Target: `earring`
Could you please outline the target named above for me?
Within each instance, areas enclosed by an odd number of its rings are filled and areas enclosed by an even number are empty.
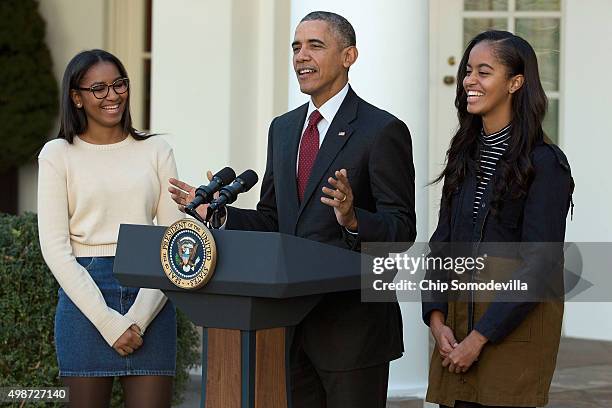
[[[76,105],[77,108],[81,108],[83,106],[80,104],[81,103],[77,104]]]

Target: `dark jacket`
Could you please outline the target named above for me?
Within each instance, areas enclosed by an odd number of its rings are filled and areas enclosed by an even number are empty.
[[[452,406],[454,400],[467,400],[487,405],[540,406],[546,403],[558,348],[563,310],[562,301],[539,302],[527,301],[499,302],[480,302],[472,297],[462,302],[438,300],[423,303],[423,321],[428,324],[432,310],[441,310],[459,342],[475,328],[489,340],[477,362],[464,374],[452,374],[441,368],[440,357],[435,349],[430,370],[430,383],[427,400]],[[473,218],[474,197],[477,181],[475,174],[470,174],[453,194],[450,207],[442,204],[438,225],[430,240],[431,247],[440,248],[435,243],[469,243],[473,255],[478,255],[480,246],[493,242],[520,243],[536,243],[517,246],[513,257],[492,258],[487,261],[487,271],[512,271],[512,277],[536,283],[542,278],[537,275],[540,265],[530,265],[533,247],[541,243],[561,243],[554,249],[559,251],[555,256],[561,260],[568,208],[572,205],[573,182],[567,158],[557,146],[541,142],[534,149],[531,155],[534,175],[526,195],[516,199],[509,195],[503,197],[496,211],[491,210],[492,182],[487,187],[474,223]],[[562,269],[555,271],[555,278],[562,277]]]
[[[351,88],[329,127],[316,159],[301,204],[298,199],[296,179],[296,162],[299,143],[308,108],[307,104],[274,119],[270,126],[266,169],[262,182],[260,201],[256,210],[229,208],[226,228],[281,232],[348,249],[357,249],[360,242],[413,242],[416,236],[416,220],[414,206],[414,171],[410,133],[404,123],[392,115],[365,102]],[[401,316],[398,303],[362,303],[360,291],[348,291],[326,295],[301,323],[305,350],[318,368],[330,370],[348,370],[376,365],[400,357],[403,349]],[[322,189],[335,171],[346,168],[353,193],[355,210],[358,221],[358,235],[354,238],[338,224],[333,209],[321,203]]]

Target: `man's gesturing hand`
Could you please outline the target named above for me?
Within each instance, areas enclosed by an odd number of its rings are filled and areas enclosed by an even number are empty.
[[[335,172],[335,178],[331,177],[327,180],[334,189],[326,187],[322,188],[323,193],[329,197],[321,197],[321,202],[329,206],[333,207],[338,223],[349,230],[355,232],[358,230],[358,223],[353,204],[354,199],[351,187],[347,175],[346,168]]]
[[[171,177],[168,182],[172,185],[168,189],[172,198],[177,204],[180,211],[185,212],[185,206],[195,199],[195,194],[196,188],[180,180]],[[201,204],[196,210],[199,215],[204,219],[206,218],[208,204]],[[206,172],[208,180],[211,181],[213,176],[212,172],[210,170]],[[219,194],[217,193],[215,197]]]

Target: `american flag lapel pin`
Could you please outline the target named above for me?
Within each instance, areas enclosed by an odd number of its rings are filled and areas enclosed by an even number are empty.
[[[345,131],[341,131],[337,134],[340,136],[345,136],[346,134],[346,132]]]

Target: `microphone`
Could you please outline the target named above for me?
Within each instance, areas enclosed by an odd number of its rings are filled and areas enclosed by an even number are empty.
[[[222,188],[219,193],[219,197],[211,202],[209,208],[211,213],[232,203],[237,199],[238,194],[248,191],[258,182],[258,176],[254,171],[249,169],[241,174],[229,185]]]
[[[213,200],[214,193],[220,190],[224,186],[230,183],[236,176],[234,170],[229,167],[225,167],[216,173],[208,185],[203,185],[198,188],[195,193],[196,196],[194,200],[185,207],[185,212],[197,218],[196,215],[195,209],[202,204],[209,203]]]

